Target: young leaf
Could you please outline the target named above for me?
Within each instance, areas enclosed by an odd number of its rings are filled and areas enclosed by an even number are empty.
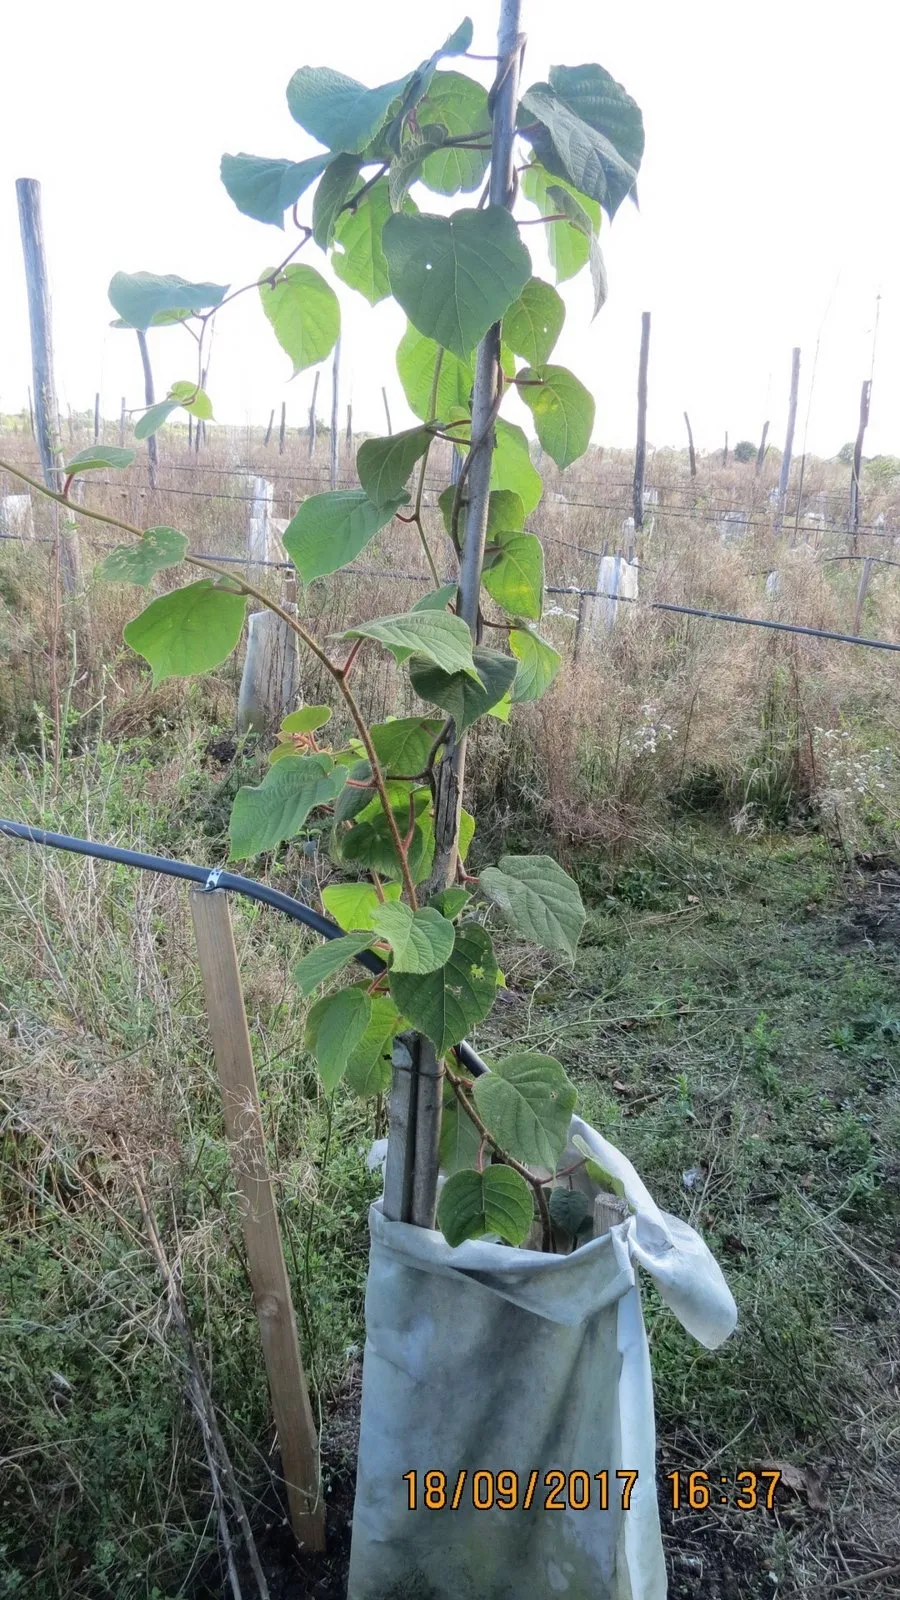
[[[433,436],[426,428],[414,428],[385,438],[367,439],[357,451],[357,470],[361,486],[370,500],[378,507],[387,503],[398,504],[413,468],[429,448]]]
[[[596,316],[606,301],[608,293],[608,285],[606,269],[603,254],[596,236],[592,236],[590,242],[589,264],[594,298],[594,307],[593,316]]]
[[[358,181],[360,170],[360,161],[352,155],[339,154],[329,162],[319,182],[313,200],[312,223],[314,242],[325,251],[332,241],[337,217]]]
[[[506,1152],[526,1166],[553,1172],[566,1145],[570,1121],[577,1098],[575,1087],[569,1081],[562,1066],[554,1058],[535,1052],[522,1052],[505,1058],[492,1067],[491,1072],[476,1080],[473,1093],[476,1109],[488,1130]]]
[[[556,1187],[551,1190],[549,1198],[549,1209],[552,1225],[557,1229],[575,1238],[592,1220],[592,1206],[587,1197],[579,1190]]]
[[[337,1087],[351,1056],[365,1035],[371,1017],[372,1003],[367,991],[358,987],[350,987],[324,997],[311,1008],[307,1021],[304,1040],[307,1050],[315,1057],[324,1089],[330,1093]]]
[[[361,552],[373,536],[390,522],[402,501],[398,498],[375,506],[363,490],[338,490],[311,496],[304,500],[285,531],[282,540],[285,549],[305,583],[344,567]]]
[[[381,767],[386,776],[416,776],[422,771],[434,741],[441,729],[442,721],[433,718],[409,717],[372,725],[370,732]]]
[[[314,732],[326,724],[331,718],[331,709],[325,705],[306,705],[286,716],[281,723],[281,731],[289,734]]]
[[[392,161],[388,177],[390,205],[394,212],[403,208],[409,188],[420,177],[425,159],[445,144],[448,134],[446,126],[440,123],[420,124],[417,137],[411,138],[401,146],[400,152]]]
[[[291,208],[323,171],[330,158],[325,154],[297,163],[286,160],[263,158],[241,153],[235,156],[224,154],[221,160],[220,172],[223,185],[240,212],[257,220],[284,228],[284,213]]]
[[[600,205],[584,196],[575,196],[562,185],[554,180],[539,163],[531,163],[522,174],[522,189],[525,197],[534,203],[542,216],[555,217],[565,210],[568,220],[547,223],[547,252],[559,283],[574,277],[589,260],[590,236],[600,224]],[[568,192],[573,204],[570,208],[563,197]]]
[[[523,381],[519,386],[520,397],[532,412],[539,441],[559,468],[563,469],[584,454],[588,447],[595,414],[595,403],[589,392],[568,369],[557,366],[526,367],[518,376]]]
[[[272,273],[264,274],[259,286],[262,306],[279,342],[293,362],[294,374],[323,360],[335,346],[340,330],[340,306],[334,291],[316,270],[306,265],[289,265],[280,273],[274,286],[266,280]]]
[[[490,939],[485,930],[477,923],[465,923],[457,928],[454,948],[447,963],[436,971],[422,976],[399,972],[391,974],[391,990],[396,1002],[413,1027],[431,1039],[440,1055],[462,1040],[471,1027],[484,1018],[492,1007],[496,991],[496,964]]]
[[[434,610],[439,611],[445,611],[449,605],[455,605],[458,593],[458,586],[456,582],[451,582],[444,585],[439,589],[428,593],[415,602],[411,608],[413,612]]]
[[[561,297],[551,285],[533,276],[525,286],[519,298],[506,312],[502,326],[503,337],[514,353],[535,366],[546,363],[558,339],[565,320],[565,306]]]
[[[544,581],[543,552],[540,540],[534,535],[522,533],[496,536],[496,541],[499,545],[499,556],[483,571],[482,581],[486,590],[497,603],[511,615],[537,621],[542,615]]]
[[[174,410],[178,409],[179,401],[166,401],[157,403],[146,410],[136,423],[134,429],[134,436],[136,440],[141,441],[154,435],[165,422]]]
[[[176,401],[178,405],[200,420],[212,420],[213,416],[212,404],[207,393],[194,382],[180,380],[171,385],[167,399]]]
[[[392,214],[387,182],[384,178],[367,191],[354,210],[342,212],[336,219],[331,264],[337,276],[350,287],[360,291],[372,306],[390,295],[390,284],[381,239],[384,224]]]
[[[340,856],[347,862],[353,862],[382,876],[399,880],[402,870],[393,835],[377,800],[339,841]],[[417,802],[416,818],[407,850],[407,862],[414,882],[418,883],[428,876],[433,862],[434,848],[434,832],[432,818],[425,808],[431,801],[430,790],[423,789]],[[408,805],[392,808],[401,836],[406,834],[409,826]]]
[[[91,470],[108,469],[125,469],[135,460],[135,451],[115,446],[102,446],[96,444],[75,454],[64,468],[65,475],[69,476]]]
[[[486,90],[472,79],[455,71],[435,72],[427,93],[417,106],[417,117],[421,124],[442,123],[451,138],[474,133],[487,133],[490,127],[490,116]],[[423,166],[421,177],[427,187],[443,195],[474,191],[482,185],[490,160],[490,149],[477,150],[452,147],[429,156]],[[489,139],[482,139],[481,143],[489,146]]]
[[[230,820],[231,858],[245,859],[275,848],[279,843],[296,835],[314,807],[333,802],[346,782],[346,769],[335,766],[330,757],[322,753],[308,756],[288,756],[272,766],[258,787],[242,786],[235,797]]]
[[[513,1246],[522,1244],[529,1232],[533,1218],[533,1201],[531,1191],[519,1173],[504,1165],[491,1165],[481,1172],[471,1169],[459,1171],[447,1180],[441,1191],[437,1211],[438,1225],[448,1244],[455,1248],[468,1240],[496,1234]]]
[[[481,1137],[471,1118],[462,1111],[454,1092],[448,1083],[443,1098],[439,1152],[440,1169],[448,1177],[459,1171],[472,1168],[476,1165],[481,1145]]]
[[[159,313],[172,310],[191,313],[217,306],[226,294],[228,286],[209,283],[193,283],[175,275],[161,276],[145,272],[130,274],[116,272],[110,282],[108,293],[111,304],[125,325],[143,331],[149,328]]]
[[[561,658],[556,650],[537,635],[529,630],[511,629],[509,637],[510,647],[519,664],[512,690],[513,702],[529,701],[539,699],[550,685],[560,669]]]
[[[482,869],[479,885],[487,897],[502,908],[519,934],[544,948],[561,951],[574,962],[578,939],[585,920],[585,912],[577,885],[551,857],[541,855],[518,857],[508,855],[501,858],[499,866]]]
[[[156,599],[123,629],[125,642],[150,664],[154,687],[168,677],[198,675],[209,671],[224,661],[238,642],[244,621],[245,597],[231,589],[217,586],[212,580],[203,579],[195,583],[172,591]]]
[[[341,637],[346,639],[369,638],[379,642],[401,663],[414,654],[420,655],[448,673],[463,672],[478,682],[478,674],[473,662],[471,633],[462,620],[448,613],[430,611],[410,612],[361,624],[346,631]]]
[[[303,67],[294,73],[287,87],[288,108],[295,121],[330,151],[361,155],[383,125],[393,102],[404,91],[411,75],[372,89],[341,73],[329,68]]]
[[[413,911],[406,905],[400,903],[381,906],[373,919],[375,932],[390,944],[393,954],[391,973],[428,974],[445,965],[454,947],[455,931],[453,924],[434,908],[427,907]]]
[[[604,134],[594,129],[566,105],[549,83],[533,85],[521,98],[520,115],[530,130],[522,134],[532,145],[539,160],[547,171],[568,181],[579,192],[599,202],[612,218],[625,196],[635,187],[637,172]]]
[[[517,663],[513,657],[477,646],[473,651],[473,660],[478,677],[477,683],[466,673],[448,674],[417,657],[412,658],[409,665],[410,679],[414,691],[423,699],[439,706],[453,717],[458,734],[472,725],[480,716],[498,703],[510,688],[516,675]]]
[[[536,509],[543,492],[542,480],[531,460],[527,438],[519,427],[499,418],[495,425],[497,444],[493,455],[490,486],[493,491],[501,490],[512,491],[520,497],[524,505],[525,514],[529,515]]]
[[[487,529],[487,538],[489,542],[498,535],[521,531],[524,527],[525,507],[520,495],[511,490],[490,490]],[[452,510],[455,497],[455,486],[450,485],[441,492],[438,502],[448,535],[452,532]]]
[[[372,935],[364,933],[354,933],[340,938],[328,939],[308,952],[294,967],[292,976],[302,995],[308,997],[317,987],[349,966],[361,952],[372,943]]]
[[[327,885],[322,891],[321,896],[324,909],[345,931],[364,930],[374,930],[373,917],[382,904],[399,901],[402,891],[401,883],[387,883],[382,886],[383,900],[379,898],[376,889],[370,882]]]
[[[469,902],[471,898],[471,892],[459,886],[452,886],[435,894],[428,903],[441,912],[444,917],[452,920],[456,918]]]
[[[395,214],[384,226],[382,239],[393,294],[419,331],[465,360],[485,333],[518,297],[532,273],[530,259],[511,215],[501,206],[488,206],[483,210],[465,209],[448,216]]]
[[[364,1034],[348,1058],[345,1073],[345,1082],[354,1093],[364,1098],[385,1093],[391,1085],[393,1040],[404,1027],[403,1019],[389,995],[376,995],[371,997],[371,1015]]]
[[[99,576],[107,580],[147,585],[157,572],[181,562],[188,548],[188,540],[184,535],[169,527],[154,527],[146,530],[137,544],[118,546],[107,556],[98,569]]]
[[[594,1159],[590,1147],[582,1136],[575,1134],[572,1139],[572,1143],[585,1158],[585,1175],[602,1190],[616,1194],[620,1198],[627,1200],[624,1183],[620,1178],[614,1176],[604,1168]]]
[[[397,349],[396,362],[398,374],[408,403],[414,414],[425,421],[433,420],[431,409],[431,398],[436,359],[440,355],[441,359],[434,414],[450,419],[453,410],[463,408],[467,412],[474,380],[474,357],[459,358],[422,334],[410,323]]]

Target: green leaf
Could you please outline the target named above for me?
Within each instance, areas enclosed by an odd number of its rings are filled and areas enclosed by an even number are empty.
[[[551,285],[533,276],[525,286],[519,298],[508,310],[503,319],[502,330],[504,338],[515,354],[534,365],[546,363],[558,339],[565,320],[565,305],[560,295]]]
[[[335,827],[344,822],[349,821],[368,807],[376,793],[371,777],[371,766],[367,759],[352,764],[348,769],[348,781],[335,805],[334,814],[334,823]],[[365,788],[358,788],[356,784],[366,784]]]
[[[559,96],[550,84],[535,84],[522,96],[520,115],[527,124],[540,124],[523,135],[532,145],[540,161],[547,171],[568,181],[577,191],[599,202],[612,218],[625,196],[635,187],[637,171],[619,152],[609,138],[582,120]]]
[[[413,912],[406,904],[396,903],[380,907],[373,920],[376,933],[390,944],[393,954],[391,973],[427,974],[443,967],[449,958],[455,943],[454,925],[433,907],[424,907]]]
[[[341,636],[346,639],[369,638],[381,643],[400,664],[416,653],[448,673],[463,672],[478,682],[478,675],[472,659],[472,639],[467,625],[459,618],[448,613],[430,610],[377,619],[348,630]]]
[[[304,1041],[307,1050],[315,1057],[324,1089],[330,1093],[336,1088],[346,1068],[350,1057],[364,1037],[371,1018],[372,1002],[367,992],[359,987],[350,987],[324,997],[311,1008],[307,1020]]]
[[[390,1088],[392,1072],[392,1055],[394,1038],[403,1028],[403,1020],[390,996],[377,994],[371,998],[371,1016],[365,1032],[348,1059],[345,1074],[345,1082],[354,1093],[364,1098],[384,1093]]]
[[[396,1002],[413,1027],[430,1038],[441,1056],[450,1048],[461,1041],[472,1027],[490,1012],[495,997],[497,969],[490,938],[478,923],[465,923],[457,928],[455,945],[447,963],[436,971],[423,976],[398,972],[391,975],[391,990]]]
[[[457,843],[460,860],[465,861],[475,830],[475,818],[463,808],[461,808],[459,833]]]
[[[322,902],[326,912],[346,931],[363,930],[373,930],[373,916],[382,903],[372,883],[362,883],[335,884],[325,887],[321,893]],[[388,883],[381,886],[385,902],[399,901],[402,891],[401,883]]]
[[[67,476],[81,473],[89,470],[108,469],[125,469],[135,460],[135,454],[133,450],[112,446],[102,446],[96,444],[75,454],[65,466],[64,471]]]
[[[330,719],[332,714],[331,709],[325,705],[307,705],[289,714],[282,720],[281,731],[288,734],[313,732],[324,726]]]
[[[519,664],[512,690],[512,698],[514,702],[537,700],[545,693],[560,669],[561,657],[555,649],[530,630],[511,629],[509,637],[510,647]]]
[[[515,658],[477,646],[473,651],[473,660],[477,674],[477,682],[467,674],[460,672],[449,674],[414,656],[409,664],[410,680],[414,691],[423,699],[439,706],[454,718],[457,734],[469,727],[484,713],[499,702],[510,688],[516,675],[517,665]]]
[[[450,418],[453,409],[468,408],[474,380],[474,357],[460,359],[449,351],[443,351],[435,341],[426,337],[410,324],[398,346],[396,360],[397,370],[408,404],[415,415],[426,421],[432,420],[431,399],[436,357],[442,356],[433,415]]]
[[[284,213],[291,208],[321,174],[330,159],[325,154],[297,163],[286,160],[265,158],[242,153],[235,156],[224,154],[221,160],[220,172],[223,185],[240,212],[257,220],[284,228]]]
[[[422,771],[433,744],[443,724],[438,718],[409,717],[372,725],[370,731],[380,765],[387,776],[414,776]]]
[[[136,422],[134,430],[134,436],[136,440],[141,441],[155,434],[166,421],[173,411],[178,409],[179,401],[164,401],[151,406]]]
[[[493,454],[490,484],[492,490],[505,490],[514,492],[522,499],[526,516],[530,515],[537,507],[543,492],[542,478],[531,461],[527,438],[519,427],[499,418],[495,425],[497,443]]]
[[[194,382],[183,380],[171,384],[167,399],[176,401],[178,405],[200,420],[212,420],[214,415],[211,401],[207,393]]]
[[[342,858],[390,878],[401,879],[402,868],[392,833],[378,799],[369,804],[349,832],[341,837],[338,848]],[[434,852],[434,828],[430,812],[431,794],[429,789],[423,788],[414,792],[414,810],[415,820],[407,853],[409,869],[415,883],[422,881],[431,870]],[[401,836],[406,836],[409,826],[409,803],[407,798],[404,805],[391,807]]]
[[[549,1210],[553,1227],[575,1238],[580,1232],[586,1231],[588,1225],[592,1223],[593,1212],[591,1203],[581,1191],[560,1187],[552,1188],[549,1198]]]
[[[314,241],[325,251],[333,239],[337,216],[359,180],[360,161],[352,155],[340,154],[328,163],[317,187],[313,200],[312,223]]]
[[[229,588],[219,586],[210,579],[203,579],[195,583],[172,591],[156,599],[123,629],[125,642],[151,665],[153,687],[169,677],[198,675],[209,671],[226,659],[238,642],[244,621],[245,597]]]
[[[636,172],[640,167],[645,144],[642,114],[636,102],[612,76],[595,63],[576,66],[556,66],[550,68],[549,83],[556,96],[585,123],[608,139],[624,162]]]
[[[426,428],[413,428],[385,438],[368,439],[359,448],[356,459],[358,476],[363,489],[370,500],[378,507],[387,503],[398,504],[413,468],[429,448],[433,436]]]
[[[487,133],[490,127],[487,93],[483,87],[470,78],[454,71],[435,73],[427,92],[417,108],[417,116],[421,123],[437,123],[445,126],[450,137],[459,137],[471,133]],[[423,166],[422,181],[433,191],[446,195],[477,190],[483,183],[490,160],[490,151],[450,148],[429,156]],[[481,143],[490,144],[488,138]]]
[[[288,108],[295,121],[330,151],[361,154],[385,122],[392,103],[404,90],[411,75],[372,89],[341,73],[329,68],[303,67],[293,74],[287,89]]]
[[[544,578],[543,552],[540,540],[533,534],[513,533],[506,535],[496,535],[494,542],[499,544],[499,556],[483,570],[482,581],[486,590],[497,603],[512,616],[539,621],[542,613]]]
[[[487,714],[505,723],[509,723],[512,706],[512,698],[511,693],[507,692],[495,705],[489,708]]]
[[[417,135],[403,144],[398,155],[392,161],[388,176],[389,195],[392,211],[402,210],[410,186],[421,176],[423,165],[427,158],[445,144],[448,134],[446,126],[440,123],[430,122],[419,126]]]
[[[524,528],[525,506],[521,496],[510,490],[492,490],[489,494],[489,502],[487,528],[487,538],[490,542],[496,535],[520,531]],[[451,484],[441,492],[438,502],[448,535],[452,530],[452,511],[455,495],[455,487]]]
[[[471,892],[461,887],[451,886],[435,894],[428,903],[441,912],[443,916],[451,920],[455,919],[465,907],[471,899]]]
[[[588,202],[588,197],[584,196],[577,198],[572,190],[562,182],[548,183],[546,191],[547,200],[557,212],[562,213],[575,228],[588,240],[593,236],[595,225],[585,207]]]
[[[470,49],[473,39],[473,24],[471,19],[466,17],[453,33],[448,37],[438,54],[442,56],[452,56],[463,55]]]
[[[188,539],[182,534],[168,527],[155,527],[145,531],[137,544],[117,546],[101,564],[98,570],[100,577],[108,580],[146,585],[159,570],[181,563],[188,548]]]
[[[146,331],[160,312],[175,310],[192,313],[217,306],[226,294],[228,286],[205,282],[193,283],[175,275],[161,276],[145,272],[130,274],[117,272],[110,281],[108,293],[111,304],[126,326]]]
[[[573,879],[550,857],[541,855],[518,857],[508,855],[502,857],[498,867],[486,867],[480,875],[480,887],[487,897],[502,908],[520,935],[544,948],[561,951],[574,962],[577,944],[585,919],[585,911],[578,888]]]
[[[384,226],[382,239],[393,294],[418,330],[465,361],[487,330],[518,297],[531,275],[530,258],[511,215],[501,206],[488,206],[484,210],[464,209],[449,217],[395,214]]]
[[[265,274],[259,286],[262,306],[279,342],[293,362],[294,374],[323,360],[333,349],[340,332],[340,307],[335,293],[320,274],[313,268],[303,265],[290,265],[282,270],[274,286],[265,279],[272,277],[272,270]]]
[[[398,499],[379,505],[373,504],[363,490],[338,490],[311,496],[304,500],[282,536],[283,546],[305,583],[342,568],[361,552],[376,533],[390,522],[402,501]]]
[[[451,582],[444,585],[439,589],[428,593],[419,599],[411,608],[413,612],[434,610],[439,611],[445,611],[447,606],[456,603],[458,592],[458,586],[456,582]]]
[[[355,933],[340,938],[328,939],[305,955],[294,967],[292,975],[302,994],[307,997],[320,985],[349,966],[361,952],[372,943],[372,935],[365,933]]]
[[[585,196],[575,196],[563,185],[556,183],[541,165],[535,162],[527,166],[522,176],[522,189],[525,197],[534,203],[542,216],[555,216],[564,209],[570,220],[548,223],[547,230],[548,253],[559,283],[575,276],[588,261],[590,249],[590,235],[600,224],[600,206]],[[572,203],[568,205],[563,197],[567,192]],[[585,220],[591,226],[584,228]]]
[[[533,1202],[531,1190],[519,1173],[504,1165],[491,1165],[481,1173],[473,1169],[458,1171],[445,1182],[440,1194],[437,1211],[438,1225],[448,1244],[454,1248],[468,1240],[496,1234],[513,1246],[522,1244],[530,1230],[533,1218]]]
[[[440,1169],[448,1177],[456,1172],[474,1167],[478,1159],[481,1143],[481,1136],[470,1118],[461,1110],[455,1094],[448,1083],[443,1100],[439,1152]]]
[[[561,470],[584,454],[588,448],[595,415],[595,403],[588,390],[567,368],[556,366],[527,367],[517,376],[525,382],[518,387],[519,396],[532,412],[538,437],[542,446]]]
[[[589,1146],[582,1136],[575,1134],[571,1142],[585,1158],[585,1175],[602,1190],[613,1193],[627,1201],[624,1183],[620,1178],[615,1177],[599,1164],[593,1157]]]
[[[570,1122],[577,1098],[576,1089],[569,1081],[562,1066],[554,1058],[535,1052],[523,1052],[508,1056],[493,1066],[491,1072],[476,1080],[473,1093],[476,1108],[483,1122],[503,1150],[528,1167],[554,1172],[559,1158],[566,1146]]]
[[[359,291],[373,306],[390,295],[390,281],[381,242],[382,230],[387,219],[392,215],[387,180],[382,179],[367,191],[354,210],[341,213],[336,219],[331,264],[337,276],[350,287]]]
[[[260,786],[242,786],[235,796],[230,819],[231,858],[245,859],[275,848],[284,840],[294,837],[299,832],[313,807],[332,803],[340,793],[346,780],[346,769],[336,766],[329,756],[321,753],[307,756],[287,756],[269,769]]]
[[[606,301],[608,294],[608,283],[604,257],[598,241],[593,235],[590,242],[589,264],[594,298],[594,307],[593,316],[595,317]]]

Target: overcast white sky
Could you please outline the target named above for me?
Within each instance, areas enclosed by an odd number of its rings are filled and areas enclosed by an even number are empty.
[[[655,445],[683,444],[685,407],[701,449],[757,434],[768,416],[775,444],[783,435],[792,345],[803,347],[797,449],[802,443],[816,343],[820,345],[809,426],[809,449],[829,455],[855,434],[860,383],[870,371],[876,295],[882,296],[868,453],[900,451],[900,211],[896,199],[898,7],[889,0],[825,6],[818,0],[759,0],[751,7],[706,0],[645,0],[606,8],[587,0],[524,0],[525,84],[545,77],[550,64],[599,61],[621,81],[643,108],[647,135],[639,213],[628,203],[605,234],[610,299],[591,325],[588,284],[567,287],[568,322],[554,358],[572,367],[598,397],[596,440],[618,446],[632,443],[641,310],[653,312],[648,436]],[[20,407],[31,379],[25,296],[14,188],[16,176],[40,178],[54,297],[57,380],[63,406],[87,407],[99,388],[106,416],[117,417],[121,394],[140,404],[140,371],[134,337],[111,330],[106,287],[113,271],[144,269],[239,284],[285,254],[281,233],[237,214],[217,176],[223,150],[298,158],[316,148],[289,117],[283,92],[295,67],[330,64],[373,85],[388,80],[428,55],[464,14],[465,3],[271,0],[197,8],[169,0],[34,0],[5,14],[0,130],[0,410]],[[290,365],[249,294],[219,318],[209,384],[220,420],[262,422],[286,398],[289,422],[301,425],[310,399],[312,372],[287,383]],[[345,312],[343,393],[360,428],[381,428],[380,387],[386,381],[397,426],[408,420],[392,358],[403,317],[390,305],[371,312],[361,297],[338,285]],[[152,333],[158,387],[193,373],[191,344],[181,329]],[[493,49],[496,0],[470,0],[477,51]],[[538,271],[550,276],[533,227],[525,235]],[[325,376],[318,410],[328,410]],[[323,264],[311,245],[303,259]]]

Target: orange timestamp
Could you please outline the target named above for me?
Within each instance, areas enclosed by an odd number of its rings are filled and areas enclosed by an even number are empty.
[[[589,1509],[609,1510],[611,1501],[625,1511],[630,1510],[632,1491],[639,1476],[638,1470],[596,1471],[577,1469],[567,1472],[556,1469],[543,1472],[537,1467],[521,1473],[512,1469],[498,1470],[460,1468],[454,1476],[440,1469],[407,1472],[402,1479],[407,1488],[408,1510],[455,1511],[470,1505],[476,1510],[506,1510],[585,1511]]]
[[[749,1511],[763,1508],[768,1511],[774,1510],[774,1495],[782,1475],[780,1469],[743,1469],[730,1476],[710,1474],[707,1470],[686,1471],[676,1470],[666,1473],[664,1481],[669,1484],[671,1508],[675,1511],[682,1509],[704,1510],[717,1506]]]

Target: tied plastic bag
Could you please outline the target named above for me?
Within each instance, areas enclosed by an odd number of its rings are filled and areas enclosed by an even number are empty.
[[[637,1263],[651,1275],[663,1300],[696,1339],[713,1349],[734,1330],[737,1309],[718,1265],[694,1229],[658,1209],[628,1160],[580,1119],[573,1118],[569,1134],[584,1141],[597,1163],[622,1185],[632,1212],[628,1220],[565,1257],[474,1240],[452,1250],[439,1233],[384,1219],[379,1201],[370,1210],[371,1252],[367,1292],[362,1414],[348,1600],[664,1600],[666,1584],[655,1488],[655,1431],[650,1365],[635,1269]],[[575,1164],[583,1152],[570,1143],[559,1168]],[[595,1192],[582,1167],[576,1181],[585,1194]]]

